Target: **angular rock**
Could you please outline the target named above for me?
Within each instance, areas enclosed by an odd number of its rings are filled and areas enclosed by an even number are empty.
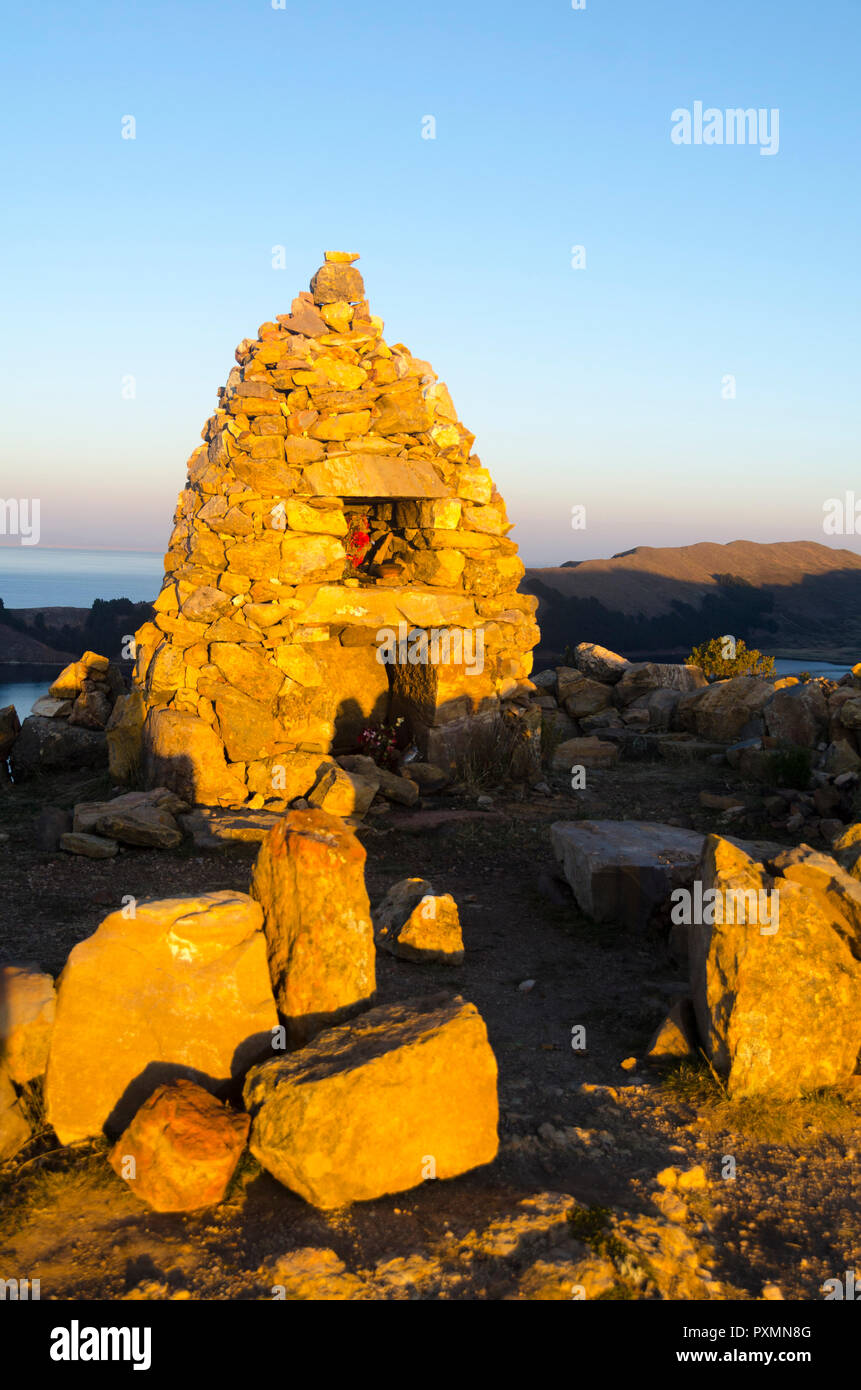
[[[428,1177],[450,1178],[492,1161],[498,1149],[497,1067],[483,1021],[473,1005],[445,996],[403,1002],[368,1011],[350,1025],[327,1030],[304,1050],[252,1069],[243,1094],[253,1118],[250,1146],[257,1159],[278,1180],[315,1206],[330,1209],[415,1187]]]
[[[390,946],[394,955],[402,959],[418,962],[460,965],[464,958],[464,946],[457,905],[451,894],[438,895],[431,893],[423,896],[398,931]]]
[[[825,735],[828,721],[828,707],[820,686],[810,683],[786,687],[777,690],[763,707],[762,712],[768,734],[783,743],[797,746],[812,747]]]
[[[59,981],[56,1019],[45,1085],[46,1116],[62,1143],[123,1129],[158,1085],[183,1075],[218,1093],[270,1047],[277,1018],[268,971],[260,905],[242,893],[223,891],[192,897],[138,903],[132,919],[117,911],[106,918],[93,935],[72,950]]]
[[[11,749],[10,764],[14,780],[18,783],[47,772],[102,768],[108,766],[108,748],[104,733],[86,728],[71,726],[68,721],[31,715],[23,721],[20,733]]]
[[[182,832],[173,816],[164,808],[152,805],[145,805],[128,810],[106,811],[96,822],[96,833],[129,845],[167,849],[176,847],[182,840]]]
[[[594,715],[612,706],[612,691],[609,685],[582,675],[579,682],[566,681],[563,689],[561,681],[559,698],[569,716],[576,720],[586,716]]]
[[[131,1191],[156,1212],[193,1211],[219,1204],[224,1197],[244,1149],[250,1126],[250,1116],[232,1111],[213,1097],[209,1091],[189,1080],[180,1078],[159,1086],[138,1111],[110,1153],[109,1161],[116,1174],[128,1182]]]
[[[716,890],[720,907],[715,917],[741,916],[739,894],[754,894],[747,922],[706,922],[691,932],[691,986],[699,1033],[714,1067],[727,1078],[728,1092],[732,1098],[763,1094],[776,1098],[793,1098],[809,1091],[846,1082],[855,1070],[861,1036],[861,943],[850,920],[839,912],[833,895],[820,892],[816,871],[803,882],[770,877],[763,864],[719,836],[708,836],[702,872],[703,891]],[[759,910],[759,894],[777,890],[777,921],[771,908],[774,899],[764,900],[768,910]]]
[[[342,767],[334,766],[326,769],[313,789],[307,796],[310,804],[328,814],[336,816],[362,816],[371,804],[379,786],[379,778],[346,771]]]
[[[631,663],[616,653],[598,644],[586,642],[582,642],[575,648],[574,657],[577,668],[590,678],[610,684],[616,684],[630,667]]]
[[[368,1005],[375,992],[375,954],[370,909],[364,879],[365,849],[343,821],[318,809],[289,812],[263,842],[253,871],[251,893],[262,905],[270,971],[276,1000],[291,1042],[301,1046],[322,1029]]]
[[[586,820],[575,822],[556,822],[551,827],[551,839],[555,855],[582,911],[597,922],[613,922],[637,928],[645,925],[655,909],[666,903],[675,888],[690,886],[697,872],[704,842],[704,835],[683,828],[651,822]]]
[[[74,707],[74,703],[69,700],[61,700],[48,697],[39,697],[32,705],[31,714],[47,718],[65,718],[70,715]]]
[[[0,1055],[11,1079],[19,1085],[23,1085],[43,1075],[46,1068],[55,1014],[55,995],[53,978],[32,965],[5,965],[0,968]]]
[[[683,726],[703,738],[731,744],[762,730],[760,717],[764,706],[773,695],[773,687],[770,682],[756,677],[740,676],[728,680],[715,682],[691,701],[683,700],[678,707],[692,723],[685,722]],[[758,729],[750,728],[757,720],[761,724]]]
[[[616,687],[615,696],[619,705],[624,706],[649,691],[660,689],[671,689],[681,692],[688,692],[707,688],[708,682],[700,667],[685,664],[644,662],[640,663],[629,663]]]
[[[13,1157],[18,1153],[31,1136],[32,1130],[31,1125],[20,1102],[16,1091],[5,1065],[0,1061],[0,1162],[4,1162]]]
[[[695,1015],[692,1000],[684,997],[673,1005],[664,1021],[658,1028],[653,1036],[646,1053],[647,1059],[651,1061],[671,1060],[696,1055],[698,1044]]]
[[[118,852],[119,847],[117,841],[94,834],[79,832],[68,832],[61,835],[59,842],[59,847],[62,851],[88,858],[99,859],[114,857]]]

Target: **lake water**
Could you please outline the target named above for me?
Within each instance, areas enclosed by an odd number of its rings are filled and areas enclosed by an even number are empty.
[[[134,602],[154,600],[160,590],[163,574],[163,553],[156,552],[96,551],[53,549],[17,546],[0,546],[0,597],[8,608],[68,607],[89,608],[96,598],[107,599],[125,597]],[[61,666],[0,665],[0,708],[13,703],[21,720],[29,714],[34,700],[45,694]]]
[[[96,551],[51,549],[17,546],[0,546],[0,595],[6,608],[63,607],[90,607],[96,598],[107,599],[125,597],[134,602],[154,600],[160,590],[163,574],[163,554],[159,552]]]

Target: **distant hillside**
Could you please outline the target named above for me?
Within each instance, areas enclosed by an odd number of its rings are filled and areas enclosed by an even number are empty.
[[[0,602],[0,664],[29,664],[65,662],[79,657],[85,649],[94,650],[115,660],[121,660],[124,638],[153,615],[152,605],[145,603],[134,603],[126,598],[95,600],[91,608],[58,607],[7,609]]]
[[[678,548],[639,547],[609,558],[528,571],[521,587],[539,598],[538,620],[542,630],[541,656],[557,655],[581,641],[595,641],[629,655],[687,653],[693,644],[726,632],[773,653],[854,661],[861,657],[861,555],[808,541],[765,544],[737,540],[727,544],[702,543]]]

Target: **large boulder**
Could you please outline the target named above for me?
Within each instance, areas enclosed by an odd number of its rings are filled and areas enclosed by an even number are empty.
[[[858,885],[847,879],[834,861],[832,874],[813,851],[772,860],[777,876],[737,845],[714,834],[707,839],[701,877],[704,895],[715,892],[714,904],[693,927],[690,939],[691,986],[699,1033],[715,1069],[727,1078],[727,1091],[733,1098],[758,1094],[787,1098],[846,1081],[854,1073],[861,1043],[861,942]]]
[[[740,676],[731,679],[715,682],[702,691],[683,698],[679,704],[678,711],[682,727],[704,739],[733,744],[742,738],[762,733],[762,708],[772,696],[774,688],[770,682],[753,676]]]
[[[595,643],[582,642],[575,648],[574,658],[577,668],[590,678],[610,684],[614,684],[621,680],[631,663],[617,653]]]
[[[47,772],[105,768],[108,764],[108,748],[104,733],[97,730],[71,725],[65,720],[30,715],[24,722],[10,752],[10,765],[14,781],[20,782]]]
[[[482,1019],[473,1005],[456,996],[404,1001],[371,1010],[347,1026],[326,1030],[307,1048],[252,1069],[243,1094],[252,1117],[251,1150],[265,1168],[286,1186],[320,1208],[331,1208],[413,1188],[429,1177],[450,1178],[493,1160],[498,1148],[497,1066]]]
[[[127,1182],[134,1194],[157,1212],[195,1211],[218,1203],[223,1199],[246,1144],[250,1123],[249,1116],[227,1108],[204,1088],[187,1079],[181,1078],[158,1087],[135,1115],[109,1155],[112,1168]]]
[[[762,711],[767,733],[781,742],[797,746],[812,747],[826,735],[828,720],[828,705],[820,686],[813,682],[778,688],[764,705]]]
[[[615,697],[618,704],[623,707],[651,690],[670,689],[682,692],[690,692],[707,686],[706,678],[700,667],[694,665],[671,663],[642,662],[638,663],[629,663],[615,689]]]
[[[301,1045],[321,1030],[369,1004],[375,992],[375,955],[370,908],[364,878],[365,850],[352,831],[340,819],[320,809],[290,812],[264,839],[253,872],[251,892],[262,906],[270,969],[276,1000],[291,1042]]]
[[[645,925],[654,910],[667,902],[673,889],[693,883],[703,848],[703,835],[691,830],[659,823],[627,821],[585,821],[557,822],[551,826],[551,838],[555,855],[582,911],[594,920],[638,927]]]
[[[93,935],[72,950],[59,981],[56,1017],[45,1083],[46,1116],[62,1143],[123,1129],[158,1085],[183,1075],[219,1093],[271,1045],[278,1022],[268,973],[261,906],[245,894],[225,890],[195,897],[136,903],[134,917],[120,910],[107,917]]]
[[[5,965],[0,968],[0,1055],[12,1080],[21,1086],[43,1075],[46,1068],[55,1016],[55,995],[53,978],[32,965]]]

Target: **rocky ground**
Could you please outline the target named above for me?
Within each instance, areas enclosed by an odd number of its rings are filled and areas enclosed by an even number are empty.
[[[610,770],[590,772],[588,791],[571,792],[560,778],[549,795],[513,795],[487,787],[493,803],[478,810],[476,793],[438,793],[413,812],[387,806],[360,827],[372,903],[404,875],[422,875],[459,903],[467,956],[461,966],[417,964],[378,954],[378,998],[381,1004],[446,988],[474,1002],[486,1021],[500,1070],[501,1148],[495,1163],[460,1178],[329,1214],[314,1211],[246,1158],[224,1205],[197,1216],[158,1215],[143,1207],[90,1144],[54,1152],[48,1135],[1,1171],[0,1275],[41,1279],[42,1298],[269,1298],[277,1285],[291,1297],[384,1298],[569,1298],[578,1283],[590,1297],[819,1298],[821,1284],[858,1264],[861,1187],[857,1157],[861,1106],[852,1094],[780,1113],[727,1105],[703,1068],[659,1070],[642,1062],[651,1034],[686,985],[658,925],[638,932],[588,922],[554,884],[549,829],[554,820],[583,817],[660,820],[704,830],[727,829],[720,810],[701,807],[700,792],[738,793],[750,809],[730,832],[786,840],[770,823],[761,799],[727,767],[623,761]],[[71,948],[129,893],[140,899],[247,887],[257,846],[240,844],[217,852],[128,850],[111,859],[96,861],[33,850],[32,824],[45,801],[67,805],[109,793],[107,781],[77,778],[0,793],[3,894],[0,960],[32,961],[57,974]],[[572,1027],[586,1026],[586,1050],[572,1050]],[[468,820],[424,815],[449,809],[474,813]]]

